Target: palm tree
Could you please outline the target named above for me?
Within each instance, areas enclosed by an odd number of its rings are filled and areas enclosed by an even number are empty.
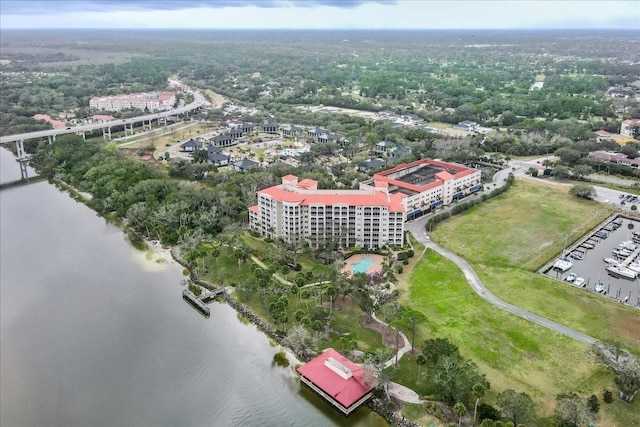
[[[477,383],[473,385],[472,390],[472,395],[477,398],[474,406],[474,410],[473,425],[476,423],[477,409],[480,398],[484,395],[485,391],[485,389],[484,385],[480,383]]]
[[[421,371],[421,366],[425,365],[427,361],[426,357],[422,354],[419,354],[416,359],[416,363],[418,364],[418,382],[420,382],[421,378],[420,369]]]
[[[458,423],[458,427],[460,427],[462,417],[467,413],[465,405],[461,402],[459,402],[454,405],[453,410],[454,414],[459,417]]]

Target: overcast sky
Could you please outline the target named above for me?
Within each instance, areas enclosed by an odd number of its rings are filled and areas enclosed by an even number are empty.
[[[451,29],[588,28],[640,29],[640,1],[567,1],[557,0],[535,1],[480,1],[383,0],[379,1],[336,0],[307,0],[291,1],[269,0],[36,0],[0,0],[0,29],[34,28],[188,28],[211,29]]]

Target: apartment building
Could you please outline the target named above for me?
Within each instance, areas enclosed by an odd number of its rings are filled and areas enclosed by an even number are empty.
[[[456,200],[479,190],[483,187],[481,180],[481,171],[456,164],[428,159],[423,159],[409,163],[401,164],[391,169],[374,174],[371,179],[361,184],[359,188],[376,188],[386,184],[389,194],[405,196],[401,199],[407,213],[407,219],[410,220],[432,209],[449,204]]]
[[[402,203],[403,194],[389,194],[385,185],[378,188],[371,187],[357,190],[317,190],[317,181],[306,179],[299,181],[298,176],[288,175],[282,178],[282,184],[270,187],[257,192],[258,204],[249,208],[249,218],[250,228],[269,238],[281,238],[289,243],[300,239],[305,240],[314,247],[322,247],[334,243],[338,247],[352,247],[377,248],[387,245],[402,245],[404,236],[405,207]]]
[[[109,96],[93,97],[89,102],[89,108],[107,111],[119,111],[134,108],[151,112],[156,111],[169,110],[176,104],[176,97],[174,92],[147,92],[145,93],[122,94]]]

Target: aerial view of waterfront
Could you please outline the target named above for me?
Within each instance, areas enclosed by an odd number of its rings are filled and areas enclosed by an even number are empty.
[[[640,11],[637,0],[478,1],[458,0],[280,0],[242,1],[0,0],[0,427],[79,426],[393,426],[405,427],[592,426],[623,427],[640,425],[640,52]]]

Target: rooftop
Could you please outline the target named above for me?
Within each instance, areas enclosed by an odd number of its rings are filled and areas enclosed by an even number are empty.
[[[321,354],[297,370],[305,382],[313,388],[317,387],[320,394],[337,406],[347,414],[366,398],[375,385],[375,379],[373,375],[330,347]]]
[[[373,189],[355,190],[323,189],[317,189],[317,182],[312,180],[306,179],[299,182],[294,175],[288,175],[283,178],[283,184],[270,187],[258,191],[258,194],[267,195],[276,200],[282,202],[303,205],[322,205],[329,206],[336,205],[359,206],[387,206],[390,212],[404,212],[405,209],[401,201],[404,196],[399,194],[388,194],[383,187],[378,190]]]

